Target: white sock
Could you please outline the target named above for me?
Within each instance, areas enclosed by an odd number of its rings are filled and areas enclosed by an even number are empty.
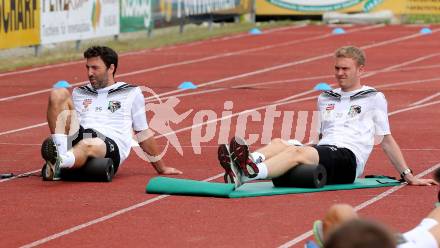
[[[57,147],[59,153],[61,154],[65,154],[67,151],[67,135],[65,134],[60,134],[56,133],[51,135],[53,140]]]
[[[244,182],[248,182],[254,180],[263,179],[267,179],[268,175],[268,169],[266,164],[264,163],[258,163],[257,166],[259,171],[255,178],[250,178],[248,177],[243,175],[241,178],[242,181]]]
[[[267,179],[268,175],[268,169],[267,165],[263,162],[262,163],[258,163],[257,166],[259,170],[259,171],[256,177],[254,178],[257,179]]]
[[[60,168],[69,168],[73,167],[73,166],[75,162],[75,157],[72,151],[68,151],[64,154],[61,154],[62,163],[60,164]]]
[[[259,152],[252,152],[250,155],[250,157],[254,163],[258,164],[259,163],[263,162],[265,159],[265,155]]]

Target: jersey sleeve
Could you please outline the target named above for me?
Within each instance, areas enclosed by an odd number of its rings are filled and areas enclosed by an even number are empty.
[[[145,102],[144,97],[139,87],[138,86],[135,90],[131,113],[132,116],[133,128],[136,131],[142,131],[148,129],[148,125],[146,117]]]
[[[375,105],[374,115],[375,133],[377,135],[386,135],[391,133],[390,130],[388,116],[387,105],[387,101],[385,97],[382,93],[378,93],[376,96]]]

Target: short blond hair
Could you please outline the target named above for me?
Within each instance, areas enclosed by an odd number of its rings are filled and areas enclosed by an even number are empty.
[[[358,66],[362,65],[366,65],[365,64],[366,57],[365,54],[360,48],[353,46],[345,46],[336,50],[335,54],[335,58],[350,58],[356,61],[356,62]]]

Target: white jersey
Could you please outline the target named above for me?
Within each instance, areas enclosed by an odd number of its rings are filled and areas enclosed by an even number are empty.
[[[375,143],[375,139],[391,133],[390,132],[387,110],[387,102],[384,95],[373,88],[364,85],[361,89],[349,92],[344,92],[339,88],[332,91],[327,91],[321,94],[318,99],[318,109],[320,112],[320,128],[319,133],[322,134],[322,138],[317,145],[332,145],[349,149],[355,154],[357,165],[356,176],[358,177],[363,173],[365,165]]]
[[[142,131],[148,128],[146,117],[144,97],[140,88],[122,82],[118,82],[105,88],[95,90],[90,84],[80,87],[74,89],[72,95],[74,106],[79,118],[80,123],[85,129],[89,128],[94,129],[109,138],[113,139],[118,146],[121,160],[121,164],[128,156],[131,150],[132,130],[138,131]]]

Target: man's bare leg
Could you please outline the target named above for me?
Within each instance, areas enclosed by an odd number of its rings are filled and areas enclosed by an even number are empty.
[[[270,158],[265,160],[264,163],[267,167],[268,171],[268,178],[275,178],[280,176],[284,174],[289,170],[293,168],[299,164],[311,165],[315,165],[319,163],[319,155],[316,149],[312,147],[307,146],[301,147],[289,146],[278,154]]]
[[[48,124],[52,135],[52,139],[44,142],[43,149],[43,156],[46,161],[46,167],[49,166],[51,170],[46,173],[47,180],[59,180],[59,168],[78,168],[84,166],[89,156],[90,157],[104,157],[106,153],[106,146],[103,140],[96,138],[87,138],[82,140],[77,144],[71,150],[67,151],[67,135],[71,135],[78,131],[79,125],[69,91],[64,88],[52,90],[51,94],[49,98],[49,103],[47,113]]]
[[[78,124],[74,111],[73,103],[68,90],[64,88],[59,89],[53,89],[50,94],[47,111],[47,118],[49,127],[51,134],[51,138],[45,140],[43,143],[41,152],[43,157],[46,161],[44,176],[44,180],[59,180],[59,169],[62,161],[63,161],[62,157],[67,153],[67,134],[72,131],[74,131],[71,124],[76,123],[76,127]],[[70,160],[74,159],[74,157],[70,155]]]
[[[308,164],[313,165],[319,163],[319,154],[315,148],[307,146],[302,146],[302,147],[290,145],[286,142],[280,139],[276,139],[270,144],[254,153],[249,154],[250,160],[248,157],[248,147],[241,138],[234,138],[231,142],[230,147],[231,157],[236,169],[238,169],[240,173],[240,181],[237,185],[256,179],[266,179],[279,177],[292,168],[300,164]],[[269,157],[264,159],[255,159],[262,154]],[[255,153],[260,153],[258,154],[254,158]]]
[[[63,88],[52,90],[49,99],[47,113],[47,118],[49,127],[51,134],[68,134],[77,131],[78,127],[78,122],[76,119],[74,112],[74,108],[71,96],[68,90]],[[73,125],[71,129],[71,124]]]
[[[275,139],[274,139],[267,145],[255,151],[264,155],[265,160],[269,159],[274,156],[280,153],[286,149],[290,146],[287,142],[281,139],[277,138]]]
[[[353,219],[359,218],[357,214],[352,206],[347,204],[335,204],[330,207],[325,216],[323,220],[323,229],[324,237],[325,239],[328,235],[330,233],[341,224]]]
[[[88,138],[82,140],[77,144],[70,150],[73,154],[75,158],[74,164],[72,168],[79,168],[83,166],[86,162],[89,157],[100,158],[104,158],[106,153],[106,145],[102,139],[98,138]]]

